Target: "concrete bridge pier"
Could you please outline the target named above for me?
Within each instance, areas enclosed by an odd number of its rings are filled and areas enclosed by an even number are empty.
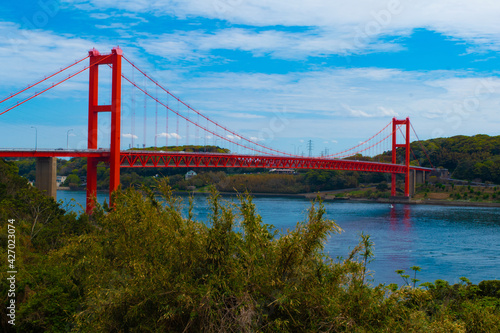
[[[415,193],[417,183],[418,184],[424,184],[427,179],[427,173],[426,171],[418,170],[410,170],[410,175],[409,179],[410,183],[410,196],[413,196]]]
[[[40,190],[45,193],[45,195],[53,197],[56,201],[57,197],[57,185],[56,181],[57,177],[57,172],[56,165],[57,161],[56,157],[36,157],[36,177],[35,186]]]

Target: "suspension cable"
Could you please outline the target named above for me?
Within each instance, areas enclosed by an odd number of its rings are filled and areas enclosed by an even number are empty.
[[[379,144],[387,139],[391,136],[399,129],[403,126],[401,125],[399,125],[399,126],[396,130],[389,134],[385,137],[379,141],[370,146],[365,148],[362,150],[357,151],[353,154],[344,155],[337,158],[340,158],[338,159],[350,157],[367,150]]]
[[[18,95],[27,90],[32,88],[41,83],[55,76],[85,60],[90,57],[89,56],[88,54],[86,57],[81,59],[66,67],[61,69],[53,74],[44,78],[33,84],[32,84],[18,92],[9,96],[1,101],[0,100],[0,104]]]
[[[13,106],[7,109],[0,113],[0,115],[2,115],[11,110],[38,96],[66,81],[75,76],[81,73],[91,67],[103,61],[112,55],[109,55],[104,57],[100,60],[91,65],[86,66],[86,67],[79,71],[56,83],[54,83],[49,87],[43,90],[20,102],[18,102]]]
[[[148,92],[136,84],[123,74],[122,75],[123,78],[145,94],[152,99],[174,113],[179,117],[183,118],[186,121],[191,123],[196,126],[198,126],[203,130],[213,135],[218,137],[223,140],[233,143],[247,149],[252,150],[259,153],[268,154],[268,155],[271,153],[252,148],[242,144],[232,141],[227,138],[200,125],[198,125],[190,119],[187,118],[171,108],[164,103],[157,99]],[[241,138],[239,135],[235,134],[236,136]],[[183,103],[179,99],[178,102]],[[249,141],[252,143],[254,142]],[[290,155],[293,156],[295,155]]]
[[[238,137],[252,144],[279,154],[290,156],[297,156],[295,155],[284,152],[262,145],[236,133],[221,125],[214,121],[195,109],[190,106],[179,98],[173,94],[167,89],[165,88],[157,81],[152,78],[124,56],[123,57],[127,62],[141,73],[150,80],[157,85],[165,92],[174,98],[185,106],[189,109],[200,115],[218,127],[237,137]]]
[[[416,136],[418,141],[421,146],[422,149],[428,160],[430,165],[433,169],[434,167],[426,150],[418,136],[418,135],[414,129],[412,124],[410,124],[413,131]]]
[[[353,147],[343,151],[325,156],[326,157],[334,157],[338,155],[340,155],[356,148],[368,142],[385,130],[385,129],[391,125],[392,121],[391,121],[381,130],[377,133],[365,141],[360,143],[357,145]],[[347,155],[342,155],[345,156]],[[364,151],[363,149],[362,151]],[[350,156],[352,156],[351,154]]]

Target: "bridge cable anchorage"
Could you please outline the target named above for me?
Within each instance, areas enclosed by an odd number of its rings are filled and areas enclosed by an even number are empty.
[[[360,143],[357,145],[353,147],[343,151],[325,156],[325,157],[332,158],[345,153],[352,150],[365,144],[377,136],[392,124],[392,121],[391,121],[381,130],[371,137],[365,141]],[[352,156],[356,154],[355,152],[354,154],[350,155],[346,155],[348,156]],[[336,158],[342,158],[343,156],[339,157]]]
[[[195,125],[196,125],[192,120],[188,119],[187,118],[171,108],[161,101],[157,99],[145,90],[137,85],[136,83],[132,81],[122,73],[122,77],[127,81],[133,85],[139,90],[158,103],[175,114],[179,117]],[[200,125],[197,125],[198,126],[203,130],[225,141],[234,142],[213,131],[210,130]],[[268,152],[267,152],[256,149],[239,143],[234,143],[241,147],[257,152],[269,155],[273,154]],[[222,128],[231,133],[235,132],[230,131],[219,125],[218,128]],[[289,156],[296,157],[295,155],[287,154]],[[253,141],[247,140],[248,142],[253,143]],[[244,138],[236,134],[234,134],[241,138]],[[179,99],[178,102],[183,103]],[[201,116],[207,118],[205,117],[200,113]],[[178,134],[177,136],[176,136],[178,141]],[[279,151],[274,150],[278,153]],[[272,148],[266,148],[271,149]],[[258,145],[261,146],[263,145]]]
[[[104,61],[106,59],[112,55],[108,55],[97,62],[91,65],[86,66],[86,67],[79,71],[56,83],[45,89],[20,102],[18,102],[13,106],[7,109],[2,112],[0,112],[0,116],[11,110],[38,96],[55,87],[62,83],[79,74],[88,69],[92,66],[96,65],[100,62]]]
[[[16,93],[9,96],[1,101],[0,100],[0,104],[24,92],[47,80],[59,74],[68,69],[89,58],[88,54],[85,58],[81,59],[66,67],[61,69],[53,74],[44,78],[45,79],[40,80],[33,84],[32,84]]]
[[[419,143],[430,164],[433,169],[434,167],[426,150],[418,136],[418,135],[414,129],[412,124],[410,124],[411,127],[413,131],[416,136]]]
[[[189,109],[198,114],[212,123],[218,127],[225,130],[229,133],[240,138],[241,139],[246,141],[252,144],[267,150],[280,154],[294,157],[295,155],[277,150],[260,144],[238,134],[232,131],[212,120],[200,112],[193,108],[176,96],[172,94],[169,90],[165,88],[157,81],[152,78],[146,73],[139,68],[132,62],[124,56],[122,56],[127,62],[142,74],[150,80],[155,84],[159,86],[159,88],[177,100]],[[231,141],[226,138],[225,141]],[[272,154],[268,152],[264,154]],[[256,152],[257,150],[252,149]]]

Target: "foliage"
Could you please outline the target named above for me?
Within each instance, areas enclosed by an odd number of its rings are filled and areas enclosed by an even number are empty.
[[[136,148],[132,148],[129,150],[148,151],[174,151],[181,152],[179,151],[188,152],[199,152],[222,153],[230,153],[230,149],[222,148],[217,146],[209,145],[185,145],[181,146],[168,146],[158,147]]]
[[[7,219],[14,219],[16,234],[15,264],[18,272],[16,276],[17,318],[22,318],[22,325],[18,320],[16,326],[19,332],[66,331],[72,315],[79,308],[79,295],[69,277],[70,267],[60,266],[60,262],[55,262],[52,253],[65,246],[71,237],[90,231],[87,216],[77,218],[75,214],[67,213],[61,208],[61,204],[44,195],[40,191],[28,184],[26,179],[17,175],[17,169],[15,164],[0,159],[0,254],[2,258],[7,258]],[[1,274],[0,289],[3,304],[0,310],[0,325],[6,333],[11,326],[6,323],[6,309],[8,282],[5,276],[5,272],[9,271],[6,260],[0,263]]]
[[[477,135],[469,137],[460,135],[448,138],[440,138],[411,143],[411,148],[416,158],[422,166],[430,167],[432,163],[433,167],[440,166],[449,169],[453,178],[467,180],[480,180],[483,182],[489,181],[497,184],[500,183],[500,136]],[[404,154],[404,149],[398,149],[398,155]]]
[[[416,289],[416,275],[412,280],[414,286],[371,286],[366,264],[373,258],[373,243],[368,235],[361,235],[361,241],[346,258],[332,259],[322,251],[326,239],[342,230],[326,216],[321,200],[313,203],[303,222],[299,222],[293,230],[277,233],[271,225],[265,224],[257,213],[251,197],[241,195],[239,205],[227,203],[213,189],[210,198],[210,216],[208,224],[193,220],[191,199],[185,213],[183,201],[172,194],[172,189],[163,180],[156,184],[160,197],[146,187],[115,193],[115,205],[110,209],[98,206],[91,217],[67,214],[51,199],[44,200],[36,189],[29,187],[24,179],[15,175],[16,169],[13,164],[1,162],[2,199],[0,207],[2,235],[6,228],[5,219],[28,207],[19,198],[25,197],[41,206],[40,218],[50,214],[50,219],[40,219],[38,233],[32,236],[33,214],[28,211],[17,215],[17,313],[16,332],[323,332],[495,332],[500,326],[499,281],[484,281],[477,286],[464,279],[454,286],[439,280]],[[0,311],[3,332],[7,330],[4,296]],[[2,276],[0,283],[0,295],[7,295],[8,281]],[[0,254],[5,257],[7,243],[3,240]],[[7,272],[6,262],[1,261],[0,272]]]

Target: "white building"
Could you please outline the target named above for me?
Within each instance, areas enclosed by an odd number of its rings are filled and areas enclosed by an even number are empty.
[[[192,170],[191,170],[187,172],[185,176],[185,180],[188,180],[193,177],[197,175],[197,173]]]
[[[66,180],[67,176],[58,176],[57,175],[56,180],[57,187],[61,186],[62,183]]]

